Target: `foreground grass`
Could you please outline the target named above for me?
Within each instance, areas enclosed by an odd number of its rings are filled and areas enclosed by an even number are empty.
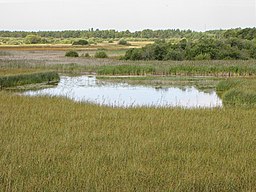
[[[38,97],[34,98],[12,95],[0,91],[0,132],[1,136],[0,145],[0,191],[254,191],[256,187],[256,157],[255,153],[256,147],[256,123],[255,108],[247,109],[236,108],[187,110],[183,109],[160,109],[148,108],[126,109],[116,109],[74,102],[59,98]]]

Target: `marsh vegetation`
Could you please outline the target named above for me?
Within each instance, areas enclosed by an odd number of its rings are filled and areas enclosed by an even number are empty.
[[[42,96],[30,97],[5,90],[0,91],[0,191],[254,191],[256,187],[256,158],[255,154],[256,122],[256,79],[256,63],[254,59],[255,29],[234,29],[232,30],[219,30],[200,33],[191,31],[169,30],[131,32],[127,31],[121,32],[111,30],[99,31],[91,30],[87,31],[41,32],[35,33],[31,37],[29,32],[0,32],[0,82],[6,82],[4,87],[44,81],[58,80],[59,74],[64,73],[71,75],[97,75],[98,82],[105,82],[99,86],[124,84],[128,87],[154,87],[155,92],[174,86],[179,87],[193,86],[200,90],[216,90],[223,103],[223,107],[206,109],[198,108],[187,109],[180,107],[168,107],[144,106],[129,108],[99,105],[55,96]],[[119,60],[123,56],[135,55],[138,53],[150,53],[146,60]],[[97,59],[93,57],[98,51],[104,51],[109,57]],[[65,53],[70,50],[76,51],[81,57],[65,57]],[[71,45],[80,39],[88,41],[89,45]],[[131,45],[118,45],[119,39],[123,39]],[[189,58],[186,52],[191,45],[190,53],[193,57]],[[74,88],[85,85],[78,81]],[[167,48],[166,54],[162,54],[162,46]],[[186,49],[181,50],[186,39]],[[87,90],[83,93],[90,93],[93,88]],[[25,45],[25,40],[30,40],[30,43]],[[183,54],[181,60],[179,50]],[[169,59],[164,58],[167,54]]]

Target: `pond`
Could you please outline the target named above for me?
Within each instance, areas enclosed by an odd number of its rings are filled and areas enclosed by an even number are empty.
[[[169,87],[163,88],[141,85],[131,85],[124,83],[116,83],[99,80],[94,76],[79,76],[73,77],[65,76],[61,76],[61,79],[59,83],[56,87],[33,91],[27,91],[22,94],[32,96],[44,95],[55,96],[61,96],[69,98],[75,101],[84,102],[89,102],[101,105],[116,107],[130,107],[143,106],[166,107],[202,108],[222,107],[222,102],[214,90],[209,92],[200,91],[193,86],[177,87]]]

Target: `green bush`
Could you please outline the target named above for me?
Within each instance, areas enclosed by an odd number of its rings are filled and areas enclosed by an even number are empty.
[[[68,57],[79,57],[79,54],[75,51],[69,51],[67,52],[66,52],[65,56]]]
[[[202,53],[196,56],[195,57],[194,59],[197,60],[211,60],[211,55],[207,53],[203,54]]]
[[[125,54],[124,59],[129,60],[127,59],[134,60],[141,60],[142,58],[142,50],[140,49],[129,49]]]
[[[108,54],[107,56],[106,52],[102,51],[99,51],[95,53],[94,57],[97,58],[108,58]]]
[[[27,35],[25,38],[25,43],[28,44],[37,44],[41,43],[42,38],[40,36],[36,35]]]
[[[122,39],[120,40],[119,40],[118,44],[121,45],[130,45],[126,40]]]
[[[73,45],[87,45],[90,43],[86,40],[80,40],[73,42],[72,46]]]
[[[89,53],[84,53],[80,55],[82,56],[80,57],[84,57],[89,58],[90,57]]]

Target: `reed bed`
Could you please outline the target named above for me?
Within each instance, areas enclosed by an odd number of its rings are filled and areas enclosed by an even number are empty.
[[[128,109],[104,107],[82,103],[76,103],[63,98],[35,97],[25,97],[11,94],[1,91],[0,96],[0,132],[1,136],[0,145],[0,191],[137,191],[254,191],[256,187],[256,154],[256,123],[255,108],[244,109],[239,108],[191,109],[172,108],[166,109],[145,107]]]
[[[256,79],[254,78],[238,78],[240,79],[234,78],[236,79],[231,79],[220,81],[216,88],[223,100],[223,102],[226,106],[229,105],[252,107],[256,106]]]
[[[50,71],[46,72],[41,72],[29,73],[15,74],[15,72],[11,75],[7,75],[7,73],[4,74],[6,75],[1,76],[0,77],[0,89],[8,87],[19,86],[29,84],[33,84],[47,82],[45,83],[52,82],[57,82],[61,79],[60,78],[57,72]],[[1,75],[1,72],[0,74]]]
[[[48,58],[44,52],[28,53],[24,53],[12,52],[14,56],[0,58],[0,68],[7,68],[18,69],[16,68],[54,70],[61,72],[90,73],[96,73],[102,75],[167,75],[165,76],[174,75],[192,76],[190,75],[205,76],[231,77],[242,76],[255,76],[256,72],[256,60],[224,61],[129,61],[119,60],[111,58],[107,59],[83,58],[68,58],[64,57],[64,53],[60,53],[63,55],[58,55],[58,53],[50,54]]]

